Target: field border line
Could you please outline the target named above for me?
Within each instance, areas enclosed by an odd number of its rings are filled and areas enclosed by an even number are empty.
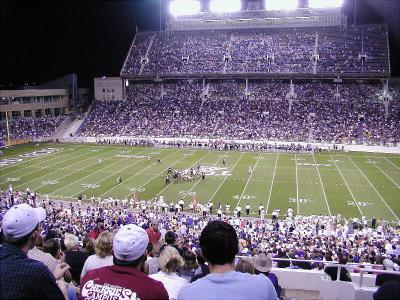
[[[380,198],[382,201],[387,207],[390,211],[395,217],[398,222],[399,220],[399,218],[397,216],[389,206],[378,191],[377,190],[374,185],[372,185],[371,181],[369,179],[366,175],[358,166],[349,156],[348,158],[354,165],[358,170],[365,178],[369,183],[370,185]]]

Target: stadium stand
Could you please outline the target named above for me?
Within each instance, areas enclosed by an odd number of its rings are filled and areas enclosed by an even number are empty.
[[[382,85],[374,83],[349,83],[337,85],[323,82],[303,83],[293,84],[294,92],[292,101],[288,101],[290,86],[286,81],[249,81],[246,93],[244,81],[212,81],[203,89],[200,81],[180,81],[169,84],[136,84],[128,88],[127,100],[119,101],[97,102],[90,116],[77,133],[81,136],[118,135],[141,137],[188,137],[252,139],[259,139],[297,142],[302,141],[349,142],[369,143],[378,145],[398,142],[400,135],[398,124],[400,107],[398,101],[391,101],[386,110],[380,99],[382,95]],[[340,98],[334,97],[338,91]],[[400,95],[396,89],[393,94]]]
[[[387,26],[378,24],[352,27],[342,30],[337,28],[317,29],[244,30],[206,31],[184,31],[164,33],[157,33],[139,32],[128,55],[121,74],[125,76],[141,75],[140,71],[143,70],[143,74],[151,75],[168,74],[252,73],[288,74],[292,73],[325,74],[389,74],[389,68],[387,34]],[[315,72],[313,66],[313,55],[317,56]]]

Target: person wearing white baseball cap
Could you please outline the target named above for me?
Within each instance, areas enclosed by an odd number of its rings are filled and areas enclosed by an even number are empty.
[[[113,239],[113,261],[114,265],[100,268],[89,271],[81,280],[81,288],[80,299],[100,299],[111,298],[119,295],[123,293],[127,299],[133,299],[140,298],[141,300],[152,299],[169,299],[168,294],[162,283],[151,278],[140,271],[144,266],[147,255],[146,249],[149,242],[149,237],[144,229],[134,224],[130,224],[122,227],[118,230]]]
[[[21,204],[11,207],[6,213],[2,221],[1,230],[5,242],[0,249],[0,260],[1,270],[0,274],[1,288],[1,298],[8,299],[68,299],[66,287],[60,280],[69,268],[67,264],[59,264],[54,271],[54,274],[41,262],[27,258],[27,252],[35,246],[40,234],[40,222],[44,221],[47,212],[42,208],[34,208],[27,204]]]

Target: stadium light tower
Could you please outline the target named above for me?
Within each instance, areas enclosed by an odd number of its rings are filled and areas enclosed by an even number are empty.
[[[309,0],[309,8],[339,8],[342,6],[343,2],[343,0]]]
[[[176,1],[171,1],[169,4],[169,12],[174,16],[188,15],[192,15],[197,13],[200,12],[200,3],[199,1],[191,0],[174,0]]]
[[[210,11],[216,13],[223,13],[236,12],[241,10],[241,0],[212,0],[210,3]]]
[[[298,0],[266,0],[265,3],[265,9],[268,10],[294,10],[298,8]]]

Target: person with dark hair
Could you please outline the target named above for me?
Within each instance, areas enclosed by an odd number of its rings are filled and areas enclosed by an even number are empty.
[[[183,255],[184,263],[183,267],[178,271],[179,276],[185,279],[190,282],[193,277],[194,277],[196,270],[198,266],[196,258],[196,254],[192,251],[190,250],[186,250]]]
[[[202,231],[200,237],[200,246],[203,256],[207,260],[210,270],[210,274],[182,288],[178,296],[178,300],[195,299],[268,299],[278,299],[275,290],[270,280],[263,275],[252,275],[247,273],[235,272],[235,257],[239,250],[239,244],[237,235],[235,229],[230,225],[222,221],[211,221]]]
[[[166,246],[171,246],[175,248],[183,258],[184,251],[176,245],[176,233],[172,231],[167,231],[165,234],[164,239],[166,244],[162,245],[160,249],[160,253],[165,247]]]
[[[338,280],[337,279],[337,277],[338,267],[332,266],[330,266],[325,268],[325,273],[329,275],[332,281]],[[341,267],[340,276],[340,281],[344,281],[351,282],[352,280],[350,275],[348,271],[345,267]],[[348,259],[346,255],[340,254],[339,253],[338,258],[339,264],[345,265],[346,264],[347,264]]]
[[[152,279],[140,271],[144,267],[147,254],[146,248],[149,242],[149,237],[144,229],[134,224],[130,224],[122,227],[118,230],[113,239],[113,261],[114,265],[96,269],[90,271],[81,279],[81,288],[80,299],[102,299],[116,297],[122,293],[127,299],[136,297],[143,300],[148,299],[169,299],[168,294],[161,282]]]
[[[40,234],[40,222],[44,221],[46,216],[46,212],[42,207],[34,208],[27,204],[22,204],[11,207],[6,213],[2,221],[2,232],[5,242],[0,248],[0,260],[1,270],[0,274],[1,290],[1,298],[4,299],[68,299],[66,284],[61,280],[70,267],[67,264],[63,263],[57,265],[52,273],[42,262],[27,258],[28,250],[34,247]]]

